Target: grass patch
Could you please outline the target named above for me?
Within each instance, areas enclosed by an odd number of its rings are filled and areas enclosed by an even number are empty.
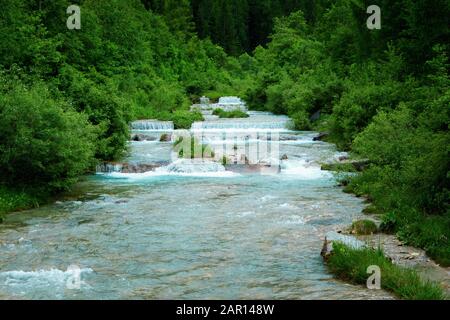
[[[377,207],[372,204],[364,208],[362,212],[365,214],[369,215],[373,215],[382,214],[382,213]]]
[[[227,111],[223,111],[225,110],[218,108],[220,109],[216,109],[213,111],[213,115],[219,116],[219,118],[248,118],[249,116],[247,113],[240,110]]]
[[[351,233],[358,235],[370,235],[378,232],[378,228],[374,221],[368,220],[359,220],[354,222],[353,223],[351,227]]]
[[[390,222],[398,237],[407,245],[423,248],[431,258],[444,267],[450,266],[450,215],[435,216],[413,211],[404,211],[400,212],[393,212],[386,214],[383,220],[383,226],[385,229]]]
[[[43,196],[33,194],[36,192],[31,192],[22,190],[18,190],[8,187],[4,186],[0,186],[0,221],[1,223],[5,215],[10,212],[24,210],[36,207],[38,207],[40,202],[42,202]]]
[[[353,249],[336,241],[333,245],[333,251],[326,262],[331,272],[341,279],[357,284],[365,285],[369,276],[367,272],[367,268],[374,265],[380,267],[381,271],[381,287],[386,290],[396,294],[399,298],[411,300],[442,300],[446,298],[443,290],[438,284],[428,281],[422,280],[416,271],[395,265],[386,258],[381,249]]]

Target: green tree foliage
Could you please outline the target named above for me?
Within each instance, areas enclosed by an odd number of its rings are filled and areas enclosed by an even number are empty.
[[[259,45],[263,45],[267,43],[274,24],[274,18],[279,17],[300,9],[304,12],[307,20],[313,24],[316,20],[317,16],[325,8],[326,0],[315,1],[301,0],[191,0],[196,28],[200,37],[205,38],[209,37],[214,42],[220,45],[229,53],[235,55],[250,51],[254,49]]]
[[[193,16],[192,9],[191,5],[189,0],[142,0],[142,2],[146,8],[158,14],[163,16],[171,30],[181,33],[183,35],[187,35],[191,34],[194,30]]]
[[[2,164],[10,161],[0,177],[0,183],[20,185],[38,185],[53,190],[63,189],[79,176],[92,168],[96,161],[115,160],[123,156],[129,136],[129,122],[134,119],[149,118],[174,121],[177,128],[189,128],[192,122],[202,120],[201,115],[188,113],[191,101],[207,91],[224,90],[230,91],[242,69],[237,59],[228,57],[222,48],[207,40],[200,40],[193,34],[192,15],[189,1],[89,0],[73,1],[81,7],[82,30],[68,30],[66,26],[67,15],[66,8],[74,2],[68,0],[34,1],[3,0],[0,16],[0,31],[2,35],[0,46],[0,70],[4,72],[5,82],[14,81],[14,85],[4,86],[1,100],[10,107],[2,111],[2,139],[1,150]],[[30,126],[28,135],[18,138],[13,121],[16,117],[18,126],[26,133],[26,125]],[[36,130],[43,130],[49,134],[35,138]],[[68,124],[78,125],[80,133]],[[30,152],[29,159],[25,160],[25,151]],[[39,89],[46,91],[39,98]],[[30,117],[38,118],[34,123]],[[48,117],[54,111],[55,117]]]
[[[43,186],[50,192],[62,190],[71,184],[93,164],[94,146],[93,142],[95,137],[94,128],[89,123],[86,116],[75,111],[64,101],[52,98],[47,87],[42,84],[36,84],[28,88],[16,82],[6,80],[2,75],[0,93],[0,151],[0,165],[2,169],[0,175],[0,181],[8,185],[23,185],[39,187]]]

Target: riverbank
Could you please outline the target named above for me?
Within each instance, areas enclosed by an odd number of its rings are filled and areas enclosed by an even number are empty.
[[[450,297],[450,268],[441,266],[435,262],[426,254],[425,250],[407,245],[401,241],[394,235],[380,233],[366,236],[357,236],[358,239],[367,243],[369,247],[376,248],[381,248],[384,253],[389,259],[393,263],[402,267],[408,268],[412,268],[417,271],[420,276],[425,280],[432,281],[439,284],[444,290],[448,297]]]
[[[349,193],[361,198],[365,198],[369,205],[364,209],[364,213],[369,217],[379,220],[380,230],[388,234],[395,235],[405,244],[425,250],[427,254],[440,265],[444,267],[450,267],[450,218],[448,214],[428,214],[421,212],[416,208],[412,206],[403,205],[396,205],[390,202],[390,198],[395,198],[395,195],[390,195],[388,190],[380,189],[371,179],[371,175],[376,168],[370,167],[370,161],[366,160],[350,160],[347,156],[334,163],[326,163],[322,165],[322,170],[335,172],[345,193]],[[405,200],[398,198],[399,202]]]
[[[359,197],[365,196],[371,204],[371,205],[364,210],[366,214],[375,218],[380,216],[380,226],[381,230],[388,234],[394,234],[404,243],[419,248],[424,249],[429,256],[439,264],[445,267],[450,267],[450,245],[449,241],[450,229],[450,223],[448,215],[431,215],[419,212],[413,208],[403,207],[396,210],[389,211],[381,209],[370,201],[373,198],[371,194],[364,194],[358,187],[357,183],[351,183],[344,188],[345,192],[354,194]]]
[[[362,248],[353,248],[349,245],[338,242],[333,242],[333,250],[325,256],[328,268],[338,278],[355,284],[366,285],[369,276],[368,271],[369,267],[374,266],[380,269],[380,286],[381,288],[393,293],[401,299],[416,300],[442,300],[446,299],[446,295],[441,286],[434,282],[422,279],[416,270],[398,265],[392,262],[385,254],[381,248],[375,249],[369,246]]]
[[[366,285],[364,280],[358,276],[358,270],[366,270],[370,266],[375,265],[379,266],[380,260],[384,262],[388,280],[385,289],[396,294],[399,298],[410,299],[447,299],[450,295],[450,268],[442,267],[431,259],[424,250],[406,245],[394,235],[386,234],[379,232],[380,219],[375,218],[370,220],[357,220],[350,226],[337,231],[336,235],[330,234],[322,253],[330,270],[337,278],[354,283]],[[358,227],[361,222],[368,222],[376,228],[368,232]],[[344,249],[335,250],[334,242],[344,243]],[[365,273],[366,281],[370,274]],[[330,257],[335,255],[339,256],[335,259]]]
[[[36,190],[32,191],[23,190],[19,190],[12,188],[4,186],[0,186],[0,223],[2,222],[4,217],[7,213],[20,211],[39,207],[39,205],[48,202],[48,196],[44,196],[43,193]]]
[[[344,156],[334,163],[326,163],[321,166],[323,171],[334,171],[337,175],[344,192],[366,199],[367,206],[363,211],[367,218],[363,220],[356,221],[346,229],[338,232],[350,235],[358,241],[364,244],[364,248],[356,249],[341,243],[336,245],[332,253],[326,260],[328,268],[337,278],[357,284],[365,284],[368,277],[367,268],[372,265],[376,265],[381,268],[385,283],[381,287],[395,294],[399,297],[405,299],[447,299],[450,295],[450,270],[448,260],[448,246],[444,224],[436,228],[430,228],[430,223],[439,219],[439,217],[416,215],[414,220],[410,214],[408,219],[403,219],[392,212],[384,212],[374,205],[372,194],[361,192],[358,183],[358,179],[370,163],[366,160],[361,161],[351,160],[348,156]],[[439,237],[439,241],[431,240]]]

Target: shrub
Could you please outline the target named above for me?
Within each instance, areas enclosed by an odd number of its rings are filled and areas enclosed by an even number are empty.
[[[219,118],[248,118],[249,116],[247,113],[240,110],[226,111],[225,111],[222,109],[218,108],[213,111],[213,115],[219,116]]]
[[[292,119],[296,130],[304,130],[306,131],[311,129],[311,124],[309,119],[309,115],[304,111],[299,111],[292,115]]]
[[[392,81],[392,83],[381,85],[372,84],[362,85],[355,83],[350,83],[348,91],[344,93],[338,103],[334,105],[331,126],[331,130],[335,140],[342,149],[349,149],[352,142],[359,133],[364,130],[378,112],[383,110],[387,111],[396,108],[399,103],[406,95],[405,90],[401,84]]]
[[[193,112],[182,110],[177,110],[170,115],[168,120],[172,120],[176,129],[190,129],[193,123],[198,121],[202,121],[204,120],[202,114],[198,112]]]
[[[51,98],[47,88],[42,85],[36,85],[29,89],[20,84],[14,84],[12,89],[0,93],[0,156],[0,182],[11,185],[41,186],[52,191],[58,191],[66,188],[76,180],[78,176],[86,172],[94,163],[94,129],[88,122],[86,116],[73,111],[66,103]]]

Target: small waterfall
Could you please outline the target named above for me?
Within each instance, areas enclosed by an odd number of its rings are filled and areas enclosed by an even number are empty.
[[[225,172],[225,167],[221,164],[212,161],[197,159],[180,159],[165,167],[158,169],[161,171],[165,171],[171,173],[182,173],[186,174],[199,173],[210,173]]]
[[[289,119],[277,119],[270,121],[237,121],[239,120],[231,121],[223,121],[219,120],[217,121],[213,121],[195,122],[192,126],[192,130],[209,130],[213,129],[217,130],[236,129],[241,129],[245,130],[252,129],[273,130],[282,129],[287,129],[290,123]]]
[[[273,116],[273,113],[264,111],[247,111],[247,114],[250,116]]]
[[[322,171],[320,166],[314,162],[303,159],[298,160],[285,160],[281,161],[281,173],[283,174],[296,176],[298,178],[305,180],[312,180],[332,177],[332,174],[328,172]]]
[[[172,121],[168,121],[146,120],[140,120],[138,121],[132,122],[131,126],[133,130],[155,131],[170,131],[174,130],[174,125]]]
[[[219,98],[219,100],[218,104],[221,105],[243,105],[246,103],[241,100],[241,99],[237,97],[232,96],[230,97],[223,97]]]
[[[207,121],[215,121],[220,119],[219,116],[211,115],[203,115],[204,120]]]

